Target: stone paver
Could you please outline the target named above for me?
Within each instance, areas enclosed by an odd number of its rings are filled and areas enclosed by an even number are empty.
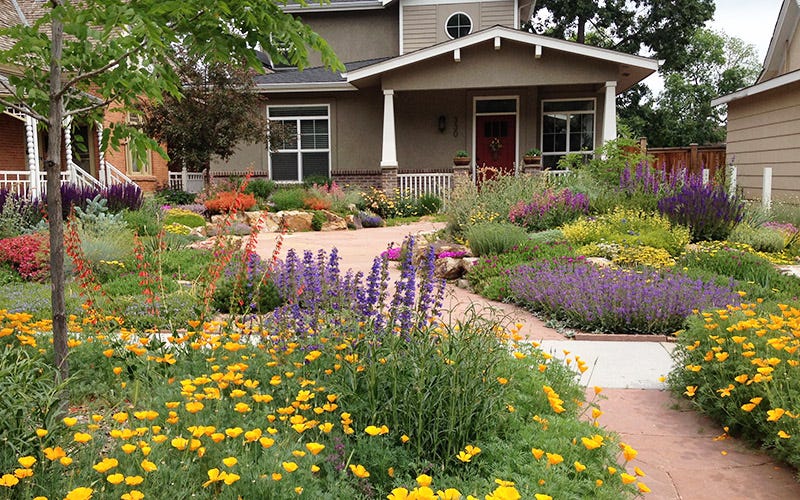
[[[795,479],[793,470],[734,439],[714,440],[724,432],[713,422],[687,407],[687,402],[675,400],[658,379],[669,372],[671,365],[670,353],[673,344],[658,342],[605,342],[568,340],[523,309],[510,305],[491,302],[466,290],[449,286],[445,306],[457,316],[470,307],[489,307],[512,323],[522,323],[521,334],[527,339],[541,342],[544,349],[562,357],[565,349],[584,358],[590,368],[581,380],[585,385],[604,387],[599,405],[603,413],[599,423],[620,435],[622,440],[640,452],[629,467],[638,466],[648,475],[642,479],[653,491],[645,497],[651,500],[729,500],[748,499],[779,500],[800,499],[800,485]],[[406,234],[424,234],[440,229],[444,224],[426,222],[405,226],[342,232],[289,234],[285,237],[281,257],[289,247],[299,251],[338,248],[343,267],[368,272],[374,257],[391,243],[400,243]],[[277,235],[268,233],[260,235],[257,250],[265,259],[272,254]],[[590,399],[594,392],[589,389],[586,397]]]

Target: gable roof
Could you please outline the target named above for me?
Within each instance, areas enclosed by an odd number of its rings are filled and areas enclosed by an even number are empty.
[[[780,10],[778,18],[775,25],[770,43],[763,65],[761,74],[757,81],[761,82],[765,80],[779,76],[785,63],[786,54],[784,50],[785,46],[792,38],[796,32],[800,21],[800,5],[798,5],[798,0],[784,0]]]
[[[715,107],[724,104],[740,99],[765,92],[789,84],[800,81],[800,70],[796,70],[764,81],[742,89],[738,91],[712,100],[711,105]]]
[[[660,64],[657,60],[554,38],[497,25],[460,38],[443,42],[436,45],[405,54],[346,73],[347,81],[351,83],[388,71],[397,69],[447,53],[498,38],[518,42],[529,45],[561,51],[618,64],[631,70],[618,82],[617,93],[626,90],[657,70]]]

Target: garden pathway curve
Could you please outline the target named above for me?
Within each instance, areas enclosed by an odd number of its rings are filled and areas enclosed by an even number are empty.
[[[643,469],[647,475],[643,480],[653,491],[645,496],[651,500],[723,500],[746,499],[781,500],[800,499],[800,484],[794,478],[792,469],[734,439],[715,439],[724,432],[715,424],[672,396],[659,379],[668,373],[672,364],[670,356],[672,345],[664,342],[614,342],[569,340],[527,311],[511,305],[492,302],[463,289],[448,285],[446,306],[456,318],[470,307],[479,309],[488,307],[505,316],[510,322],[523,324],[519,332],[526,338],[541,343],[541,348],[563,357],[565,350],[584,359],[590,367],[581,380],[586,386],[603,386],[600,423],[610,430],[617,432],[624,441],[639,451],[637,458],[630,463]],[[374,258],[391,243],[399,244],[406,235],[430,233],[444,227],[442,223],[418,222],[408,225],[351,231],[294,233],[285,235],[280,257],[284,257],[289,247],[299,251],[337,248],[342,259],[342,268],[369,272]],[[276,233],[261,233],[256,251],[265,259],[271,256],[277,240]],[[393,276],[398,276],[400,271],[392,270]]]

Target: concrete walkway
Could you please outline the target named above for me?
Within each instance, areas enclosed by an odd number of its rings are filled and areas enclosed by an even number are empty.
[[[670,355],[673,344],[658,342],[612,342],[569,340],[523,309],[511,305],[492,302],[465,290],[449,286],[445,306],[457,315],[469,307],[487,307],[504,316],[510,323],[522,323],[521,333],[526,339],[541,342],[541,348],[563,358],[565,349],[571,357],[580,356],[590,367],[580,380],[587,388],[587,398],[593,393],[592,386],[603,386],[600,423],[619,434],[622,440],[640,452],[631,465],[640,467],[647,475],[643,480],[653,491],[645,496],[652,500],[800,499],[800,484],[794,478],[794,470],[733,439],[715,439],[724,433],[717,425],[688,407],[687,403],[671,396],[660,379],[669,373],[672,363]],[[407,234],[423,235],[443,228],[441,223],[421,222],[404,226],[341,232],[289,234],[285,236],[280,256],[284,257],[288,247],[299,251],[338,248],[343,267],[368,272],[374,258],[391,243],[399,244]],[[260,235],[257,250],[263,258],[271,257],[277,237],[273,232]]]

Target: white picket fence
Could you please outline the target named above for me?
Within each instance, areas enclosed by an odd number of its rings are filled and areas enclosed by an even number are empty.
[[[442,199],[443,206],[446,206],[452,187],[452,173],[407,173],[405,174],[398,174],[398,187],[402,196],[407,196],[416,198],[425,195],[434,195]]]
[[[169,185],[171,189],[184,191],[190,193],[199,193],[203,191],[204,185],[203,173],[185,172],[169,172]]]

